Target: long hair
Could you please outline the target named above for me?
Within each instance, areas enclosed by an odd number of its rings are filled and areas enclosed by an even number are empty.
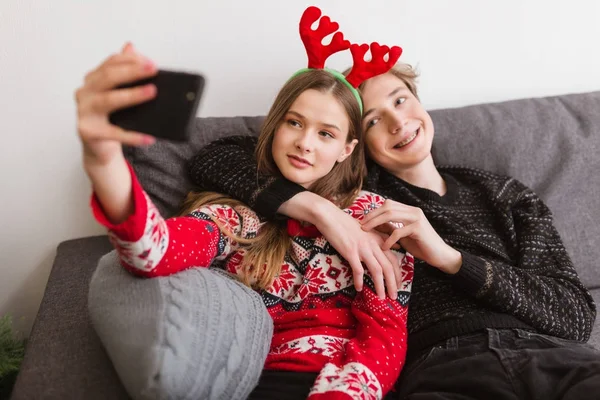
[[[259,173],[268,175],[282,176],[272,156],[272,146],[275,134],[284,121],[285,116],[296,99],[305,91],[311,89],[324,93],[332,94],[345,109],[350,123],[347,138],[347,144],[357,138],[358,142],[349,158],[341,162],[337,163],[329,173],[312,184],[308,190],[332,201],[341,208],[346,208],[353,202],[361,188],[366,172],[364,153],[364,145],[361,135],[361,115],[359,105],[348,87],[327,71],[314,69],[295,76],[286,82],[279,92],[262,125],[256,149],[257,168]],[[260,289],[267,289],[280,272],[286,254],[292,243],[286,227],[274,222],[265,222],[256,238],[246,239],[236,236],[214,218],[211,219],[218,225],[222,232],[241,244],[247,244],[238,276],[242,282],[249,286]],[[192,192],[187,197],[184,203],[182,214],[187,214],[196,209],[208,204],[220,204],[232,206],[245,206],[241,202],[219,193],[209,192],[196,193]]]

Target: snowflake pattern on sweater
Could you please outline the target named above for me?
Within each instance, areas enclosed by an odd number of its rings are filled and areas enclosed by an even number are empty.
[[[270,350],[265,365],[266,369],[319,373],[309,398],[381,399],[392,387],[400,373],[406,355],[407,313],[415,260],[410,254],[399,251],[393,251],[400,262],[403,277],[397,300],[379,299],[374,292],[371,279],[366,273],[364,289],[358,293],[354,289],[350,266],[314,227],[302,227],[295,221],[289,221],[288,232],[297,234],[291,238],[293,243],[273,284],[261,294],[274,323],[275,328]],[[215,260],[223,260],[223,267],[233,274],[238,273],[245,253],[244,246],[222,232],[213,219],[235,236],[242,238],[255,238],[263,224],[252,210],[243,206],[208,205],[194,211],[189,216],[163,219],[141,186],[131,169],[135,212],[123,224],[113,225],[107,220],[96,198],[91,199],[95,218],[109,229],[109,238],[119,253],[122,266],[136,275],[147,277],[164,276],[192,267],[208,267]],[[361,192],[353,204],[344,211],[360,221],[369,212],[383,204],[384,198],[374,193]]]

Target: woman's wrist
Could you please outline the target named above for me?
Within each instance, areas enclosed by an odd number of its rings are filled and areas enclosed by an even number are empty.
[[[94,193],[106,216],[107,220],[114,224],[118,224],[126,220],[134,211],[134,206],[132,188],[132,177],[127,162],[122,155],[116,156],[107,163],[96,163],[90,160],[84,161],[84,168],[91,182]]]
[[[107,168],[111,167],[111,166],[125,162],[126,163],[124,155],[122,151],[116,153],[108,158],[100,158],[88,152],[84,145],[83,156],[83,167],[86,172],[93,172]]]

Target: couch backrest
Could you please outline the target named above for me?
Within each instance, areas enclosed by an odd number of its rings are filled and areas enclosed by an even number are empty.
[[[460,164],[479,168],[514,177],[530,187],[543,199],[553,212],[556,226],[575,264],[582,279],[588,287],[600,287],[600,153],[600,92],[518,100],[435,111],[431,112],[436,129],[433,153],[437,164]]]
[[[476,167],[515,177],[532,188],[544,199],[554,213],[556,224],[584,282],[589,287],[600,287],[600,268],[596,267],[600,260],[600,92],[586,93],[543,98],[526,99],[431,111],[436,129],[433,153],[437,164],[457,164]],[[142,184],[164,216],[169,216],[175,213],[182,199],[192,186],[187,177],[187,161],[201,148],[212,140],[231,135],[257,135],[263,117],[197,118],[191,142],[183,144],[160,142],[147,149],[126,149],[126,156],[131,161]]]

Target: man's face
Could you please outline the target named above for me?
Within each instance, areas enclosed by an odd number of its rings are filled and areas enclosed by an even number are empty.
[[[362,91],[362,95],[365,111],[362,124],[365,136],[365,142],[369,156],[385,169],[393,173],[401,172],[416,166],[424,160],[431,156],[431,149],[434,133],[434,126],[430,116],[422,106],[419,100],[412,94],[403,81],[390,73],[386,73],[375,77],[368,80]]]

